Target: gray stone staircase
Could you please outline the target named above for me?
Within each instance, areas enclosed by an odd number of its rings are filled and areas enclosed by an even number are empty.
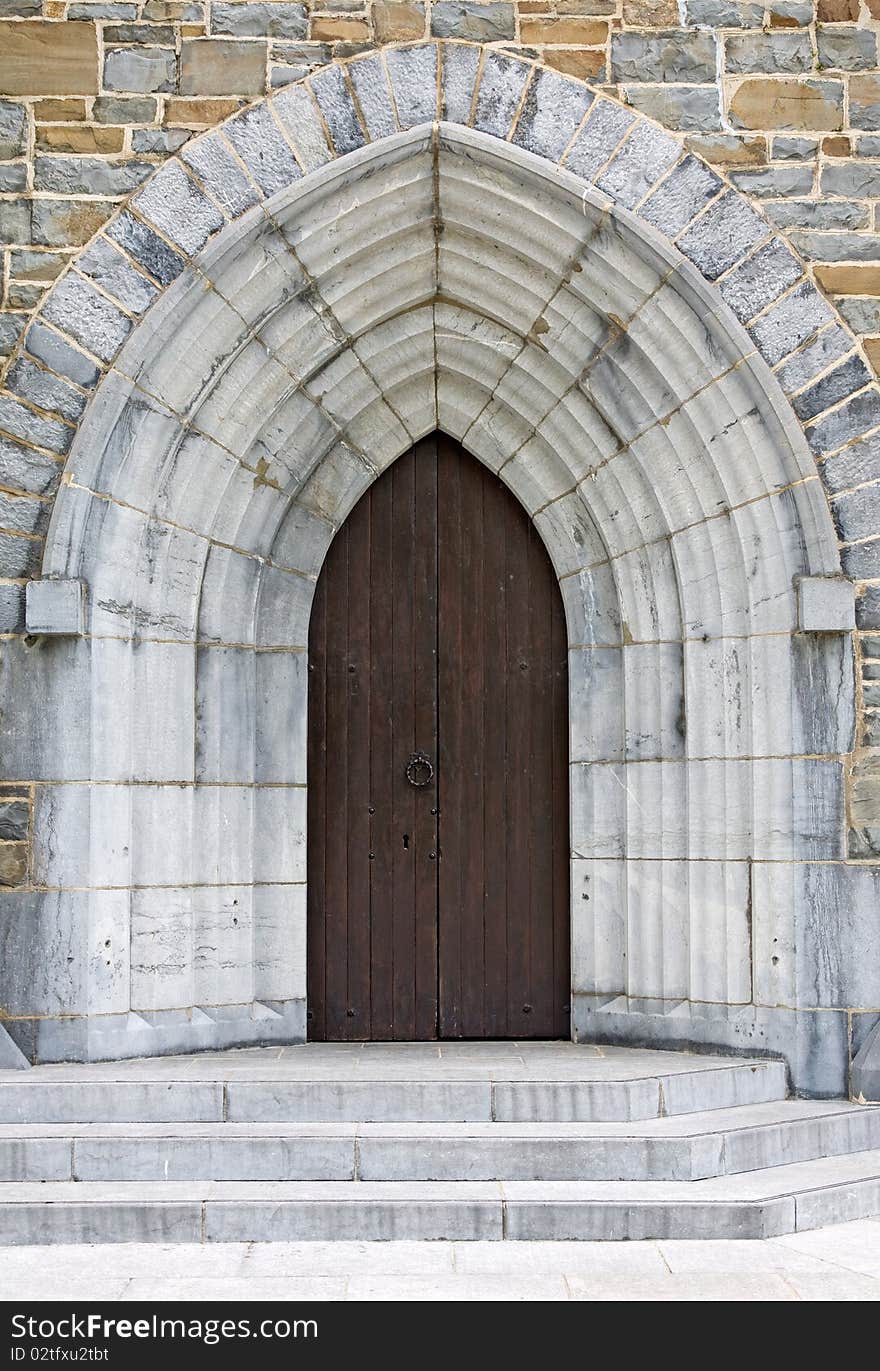
[[[0,1071],[0,1243],[151,1241],[292,1241],[306,1239],[575,1239],[764,1237],[880,1212],[880,1108],[786,1098],[786,1066],[776,1060],[723,1058],[568,1044],[460,1044],[328,1045],[246,1050],[210,1056]]]

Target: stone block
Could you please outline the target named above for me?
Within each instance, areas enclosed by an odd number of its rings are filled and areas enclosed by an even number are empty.
[[[384,44],[399,41],[408,41],[420,38],[425,34],[425,5],[418,0],[376,0],[371,9],[370,15],[374,33],[378,44]],[[443,6],[434,6],[434,14]],[[436,34],[437,30],[431,29]]]
[[[811,282],[804,282],[777,304],[773,305],[749,330],[765,360],[772,366],[781,361],[833,319],[833,312]]]
[[[687,232],[678,239],[678,247],[708,279],[713,280],[736,263],[768,235],[767,225],[746,203],[731,191],[720,197]]]
[[[183,40],[180,61],[180,94],[186,96],[209,96],[234,94],[251,95],[263,94],[265,87],[265,50],[261,44],[248,42],[218,41],[211,39]],[[225,8],[247,10],[250,6],[238,5]],[[282,9],[299,7],[278,6]]]
[[[814,174],[811,166],[790,165],[763,169],[732,170],[729,174],[732,181],[742,191],[757,198],[769,198],[810,195],[813,190]]]
[[[0,100],[0,158],[12,158],[20,156],[25,152],[27,135],[27,115],[25,106],[8,100]]]
[[[763,22],[764,12],[761,4],[740,0],[685,0],[685,20],[688,25],[698,25],[723,28],[760,28]]]
[[[802,632],[849,632],[855,627],[854,587],[850,581],[837,577],[801,577],[798,582],[798,626]]]
[[[85,243],[105,223],[116,207],[112,201],[76,199],[40,199],[32,201],[32,242],[38,245],[53,247],[69,247]]]
[[[28,583],[26,616],[28,633],[38,635],[78,635],[84,633],[85,584],[78,580],[33,580]]]
[[[799,418],[808,421],[823,413],[833,405],[862,389],[875,377],[858,355],[853,355],[793,400],[793,406]]]
[[[97,33],[93,26],[70,22],[62,23],[25,20],[21,22],[0,22],[0,48],[3,52],[3,87],[5,95],[93,95],[99,91]]]
[[[363,145],[365,140],[344,76],[339,67],[330,66],[309,79],[310,86],[325,119],[337,153],[343,154]]]
[[[802,231],[794,229],[790,235],[790,240],[799,252],[809,259],[818,259],[823,262],[848,261],[862,259],[874,262],[880,262],[880,235]]]
[[[750,78],[742,81],[731,98],[729,110],[732,127],[746,129],[799,129],[823,131],[840,130],[843,126],[843,86],[841,82],[810,79]]]
[[[719,288],[722,295],[741,321],[745,323],[756,315],[801,277],[802,271],[801,265],[778,239],[772,240],[724,277]]]
[[[604,44],[608,35],[608,24],[594,19],[565,15],[549,15],[538,17],[522,16],[520,22],[520,41],[529,47],[551,44],[576,44],[586,46]]]
[[[773,73],[803,73],[813,70],[813,53],[808,29],[795,32],[765,32],[728,36],[724,43],[726,72],[730,74]]]
[[[53,153],[96,154],[119,153],[123,151],[125,131],[121,128],[89,125],[73,125],[37,125],[36,146],[39,150]],[[133,143],[134,152],[141,150]]]
[[[240,165],[224,139],[218,134],[211,134],[200,138],[190,143],[181,154],[181,160],[195,172],[199,180],[230,218],[234,218],[259,201],[259,196],[254,186],[242,170]]]
[[[224,220],[219,210],[200,190],[178,162],[173,161],[165,164],[133,201],[133,208],[188,254],[198,251],[212,234],[222,227]]]
[[[437,72],[438,50],[437,45],[390,48],[385,55],[386,64],[394,94],[400,127],[406,129],[434,120],[437,116]]]
[[[877,42],[875,34],[866,28],[836,27],[821,25],[817,28],[817,55],[819,68],[849,71],[868,70],[877,66]]]
[[[635,122],[635,117],[619,106],[609,101],[599,99],[592,106],[587,119],[565,159],[565,168],[590,181],[597,175]]]
[[[294,3],[279,3],[275,0],[249,0],[249,3],[213,3],[211,13],[211,30],[213,34],[231,35],[236,37],[267,36],[286,39],[305,39],[308,31],[308,19],[305,5]]]
[[[92,117],[97,123],[110,125],[147,124],[155,120],[157,112],[157,101],[150,97],[103,95],[95,98],[92,109]]]
[[[765,214],[777,227],[789,229],[813,229],[822,231],[822,235],[806,234],[807,241],[815,250],[806,255],[822,258],[826,252],[825,243],[828,230],[868,228],[870,223],[869,209],[865,204],[836,200],[823,201],[811,200],[794,200],[790,201],[774,201],[763,206]],[[854,245],[857,240],[852,237],[851,241]]]
[[[513,139],[516,144],[538,155],[557,161],[577,130],[593,100],[592,93],[559,75],[545,70],[539,70],[530,84]]]
[[[273,110],[287,132],[296,150],[299,161],[306,171],[312,171],[333,158],[314,105],[303,85],[292,85],[278,95],[273,102]],[[390,116],[390,101],[386,107]],[[371,137],[377,136],[371,129]],[[359,103],[363,106],[359,92]],[[377,59],[371,59],[378,65]]]
[[[513,41],[515,36],[515,5],[500,0],[496,3],[460,3],[456,0],[436,0],[431,9],[431,35],[443,38],[467,39],[477,42]],[[379,5],[380,11],[397,11],[408,6],[392,5]],[[381,26],[377,26],[377,37],[381,41],[389,41],[382,38]],[[415,36],[420,34],[398,34],[394,37]],[[551,38],[542,41],[554,42],[567,40]],[[523,36],[523,42],[537,41]],[[376,23],[376,5],[373,9],[374,23]],[[387,23],[391,16],[386,20],[383,12],[382,23]],[[423,11],[423,5],[416,8]]]
[[[372,55],[349,64],[349,74],[367,131],[372,141],[388,136],[397,131],[397,121],[392,105],[386,71],[380,56]],[[299,87],[291,87],[295,91],[304,94]]]
[[[880,1023],[875,1023],[874,1027],[867,1035],[859,1047],[852,1064],[851,1083],[851,1097],[861,1103],[880,1103]]]
[[[694,157],[688,155],[666,178],[658,189],[648,197],[638,211],[640,216],[672,238],[676,237],[686,226],[718,193],[724,184],[718,176]]]
[[[6,387],[10,392],[45,410],[58,414],[73,423],[80,417],[88,398],[59,377],[31,362],[27,356],[21,354],[7,373]]]
[[[161,285],[168,285],[180,275],[185,266],[185,260],[145,224],[126,211],[120,215],[108,226],[107,236],[121,247]]]
[[[505,56],[500,52],[490,50],[485,57],[478,93],[474,124],[475,128],[502,138],[508,133],[524,89],[531,74],[531,68],[524,63]]]
[[[880,76],[867,74],[851,76],[849,83],[850,121],[853,128],[873,131],[880,130]]]
[[[714,36],[703,32],[689,33],[676,29],[660,33],[623,32],[611,34],[611,80],[618,82],[667,82],[693,84],[714,82],[716,78],[716,54]]]
[[[116,196],[129,194],[155,170],[153,164],[131,159],[120,161],[82,156],[37,156],[35,160],[34,186],[36,190],[66,194],[78,194]]]
[[[67,377],[80,387],[93,388],[101,373],[92,359],[80,352],[67,340],[40,322],[36,320],[27,331],[25,342],[27,352],[53,370]]]
[[[5,356],[9,355],[23,332],[26,325],[28,316],[23,313],[5,312],[0,315],[0,355]]]
[[[62,455],[69,449],[74,431],[63,422],[43,416],[21,403],[11,395],[0,393],[0,427],[12,437]]]
[[[663,85],[647,85],[642,86],[632,85],[624,87],[623,94],[627,103],[649,117],[658,121],[667,127],[685,132],[711,132],[722,128],[718,89],[713,86]]]
[[[596,183],[598,187],[628,209],[634,209],[645,197],[651,188],[681,157],[681,146],[676,140],[641,120],[615,155],[611,163],[599,176]]]
[[[58,283],[48,299],[43,311],[43,318],[63,331],[104,361],[110,361],[132,328],[131,321],[83,278],[70,273]]]
[[[808,441],[813,451],[819,454],[833,451],[880,424],[880,391],[874,388],[862,392],[824,418],[820,419],[807,430]]]
[[[797,391],[852,349],[852,338],[841,326],[833,324],[821,332],[816,340],[798,351],[777,371],[777,378],[788,395]]]
[[[103,84],[106,89],[128,92],[170,92],[175,90],[177,79],[177,58],[173,49],[157,47],[132,47],[106,48],[104,59]]]

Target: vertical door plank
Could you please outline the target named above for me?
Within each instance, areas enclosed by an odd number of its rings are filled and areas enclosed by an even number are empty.
[[[404,773],[400,782],[410,789],[414,816],[415,845],[413,855],[415,878],[414,936],[415,979],[414,1038],[432,1039],[437,1037],[438,981],[437,967],[438,855],[436,806],[438,757],[437,752],[437,511],[438,489],[437,441],[434,437],[422,441],[414,451],[414,485],[415,535],[413,551],[413,633],[414,751],[426,754],[435,772],[429,784],[416,788],[411,786]]]
[[[394,865],[401,857],[392,834],[394,769],[393,728],[390,684],[392,680],[394,591],[392,576],[392,486],[390,477],[378,480],[369,492],[371,529],[370,560],[366,572],[369,583],[371,628],[370,651],[371,692],[370,736],[370,849],[373,853],[370,871],[371,951],[371,1036],[380,1041],[394,1037],[394,995],[395,973],[393,905],[391,895],[394,879]]]
[[[463,811],[461,764],[464,727],[462,669],[463,656],[462,633],[462,564],[463,560],[461,466],[456,452],[442,435],[438,439],[438,623],[439,841],[441,856],[439,870],[439,1036],[454,1039],[464,1036],[462,934],[464,843],[463,832],[469,818]]]
[[[347,666],[348,658],[348,562],[350,529],[347,524],[338,533],[328,554],[329,571],[326,590],[327,645],[332,644],[326,663],[327,797],[325,880],[325,916],[327,954],[325,974],[326,996],[326,1033],[332,1039],[345,1040],[352,1036],[352,1021],[348,1016],[348,853],[349,815],[348,771],[349,758]]]
[[[326,720],[326,577],[320,577],[313,600],[310,625],[308,678],[307,821],[307,1023],[309,1036],[321,1040],[326,1036],[326,989],[325,982],[326,896],[325,883],[327,795],[326,758],[327,731]]]
[[[370,505],[348,524],[347,631],[348,649],[343,682],[347,698],[347,856],[348,984],[346,1014],[349,1038],[364,1041],[371,1037],[370,938],[370,830],[369,799],[371,726],[370,618],[371,600],[369,583],[364,576],[364,568],[370,566]],[[328,755],[334,759],[332,743]]]

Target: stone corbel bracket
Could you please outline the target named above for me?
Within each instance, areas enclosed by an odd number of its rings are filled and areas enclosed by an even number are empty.
[[[33,637],[53,636],[81,636],[85,630],[85,596],[86,586],[84,581],[71,579],[35,579],[28,583],[26,589],[26,632]]]
[[[797,582],[798,627],[801,632],[820,633],[832,633],[851,632],[856,628],[854,583],[843,577],[826,576],[800,577]]]

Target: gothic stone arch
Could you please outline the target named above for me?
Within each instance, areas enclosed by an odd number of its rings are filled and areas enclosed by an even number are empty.
[[[851,1031],[875,1023],[880,1006],[875,866],[847,857],[846,777],[854,736],[852,579],[875,574],[878,548],[870,506],[837,493],[873,478],[880,400],[848,333],[759,213],[664,131],[575,81],[476,44],[428,42],[331,65],[193,141],[154,175],[52,290],[10,371],[0,413],[21,467],[65,460],[38,581],[29,586],[29,638],[10,639],[3,650],[5,775],[34,788],[29,883],[4,898],[0,998],[9,1032],[30,1060],[108,1057],[303,1038],[305,1025],[305,648],[313,584],[334,532],[367,485],[419,437],[441,427],[500,475],[533,517],[554,562],[566,606],[570,652],[573,1020],[577,1038],[785,1053],[798,1089],[823,1095],[846,1091]]]

